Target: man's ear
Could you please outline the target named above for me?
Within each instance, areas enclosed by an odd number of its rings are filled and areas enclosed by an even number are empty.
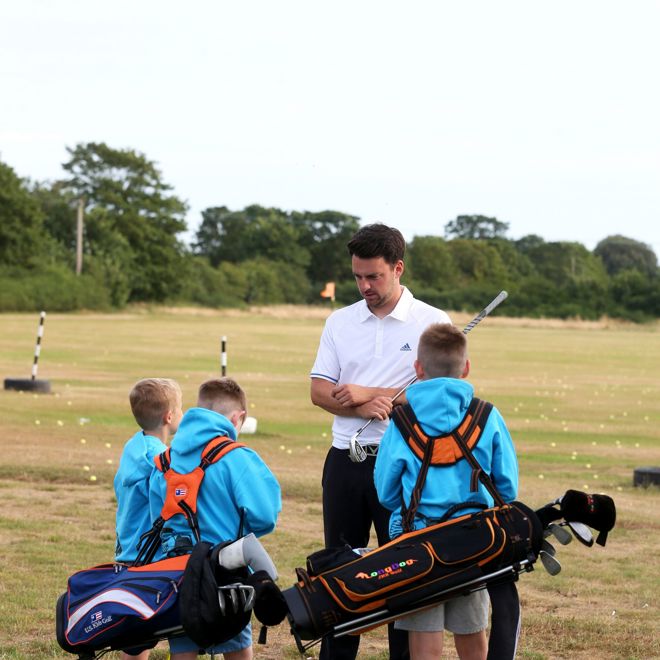
[[[465,379],[469,375],[470,369],[470,360],[466,359],[465,367],[461,376],[461,378]]]
[[[395,277],[400,278],[403,274],[405,270],[405,266],[403,260],[399,260],[394,266],[394,273]]]
[[[162,420],[164,425],[167,425],[171,423],[174,416],[174,411],[170,409],[164,415]]]
[[[425,378],[425,373],[423,368],[419,360],[417,358],[414,363],[414,369],[418,380],[424,380]]]

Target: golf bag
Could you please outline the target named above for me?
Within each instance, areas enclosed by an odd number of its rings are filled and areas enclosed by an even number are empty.
[[[219,565],[218,554],[222,546],[212,549],[209,544],[200,541],[191,553],[141,566],[127,566],[119,564],[106,564],[77,572],[69,578],[67,591],[58,598],[56,609],[56,634],[58,642],[63,649],[82,658],[94,658],[97,651],[105,650],[130,649],[135,652],[152,647],[162,638],[187,635],[202,648],[231,639],[249,623],[255,590],[248,583],[247,569],[229,570]]]
[[[282,592],[288,606],[293,635],[301,640],[317,639],[331,633],[337,635],[360,632],[395,619],[399,616],[484,587],[492,582],[516,579],[521,571],[531,570],[542,543],[542,528],[534,512],[523,504],[514,503],[462,516],[419,530],[403,534],[387,544],[361,556],[349,548],[342,550],[323,550],[309,557],[306,569],[297,569],[298,584]]]

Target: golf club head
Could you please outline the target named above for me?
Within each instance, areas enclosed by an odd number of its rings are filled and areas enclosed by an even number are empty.
[[[548,541],[544,539],[542,543],[541,549],[545,552],[554,557],[556,553],[555,547],[551,545]]]
[[[561,571],[561,565],[557,559],[553,556],[544,550],[540,550],[539,557],[545,569],[550,575],[555,576]]]
[[[593,535],[589,527],[583,523],[572,521],[565,523],[569,528],[577,540],[588,547],[592,547],[594,543]]]
[[[230,584],[226,585],[218,586],[219,601],[222,593],[225,604],[225,611],[228,605],[227,601],[230,601],[230,613],[235,614],[242,610],[242,604],[238,592],[238,587],[243,586],[239,584]]]
[[[349,457],[351,461],[356,463],[363,462],[367,456],[366,452],[357,440],[358,435],[357,433],[352,436],[349,442]]]
[[[252,610],[254,606],[255,596],[255,590],[253,586],[249,585],[241,585],[238,590],[239,590],[240,599],[242,606],[242,612],[248,612]]]
[[[562,527],[555,523],[551,523],[547,528],[550,534],[554,535],[556,539],[560,544],[565,545],[569,544],[572,540],[572,537],[570,533]]]

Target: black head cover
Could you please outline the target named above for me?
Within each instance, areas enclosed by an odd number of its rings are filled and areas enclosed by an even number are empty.
[[[217,561],[212,561],[210,553],[212,546],[204,542],[199,542],[194,547],[184,573],[184,578],[180,588],[179,599],[181,622],[188,636],[202,649],[228,640],[237,635],[250,621],[251,612],[223,612],[220,607],[218,595],[218,586],[245,581],[247,577],[247,571],[230,571],[218,565]]]
[[[541,523],[543,529],[546,529],[550,523],[559,520],[563,517],[561,512],[559,509],[555,508],[554,503],[550,503],[541,508],[536,510],[535,512]]]
[[[264,570],[260,570],[249,576],[246,582],[255,588],[255,596],[254,613],[257,619],[265,626],[275,626],[282,622],[288,613],[288,607],[280,589]]]
[[[589,494],[574,490],[568,490],[561,500],[560,507],[562,515],[567,522],[575,521],[583,523],[600,532],[595,542],[601,545],[605,545],[608,532],[614,527],[616,518],[616,509],[613,499],[607,495]]]

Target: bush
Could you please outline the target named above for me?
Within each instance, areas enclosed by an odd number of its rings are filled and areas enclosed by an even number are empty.
[[[0,269],[0,311],[70,311],[78,309],[108,309],[112,306],[108,293],[101,283],[89,275],[77,276],[66,268],[59,266],[52,266],[32,271],[13,269]]]
[[[182,272],[183,286],[177,297],[180,302],[188,302],[209,307],[238,307],[244,305],[243,297],[247,288],[247,284],[238,267],[233,264],[221,264],[218,268],[214,268],[205,257],[189,257],[186,264],[185,273]]]

